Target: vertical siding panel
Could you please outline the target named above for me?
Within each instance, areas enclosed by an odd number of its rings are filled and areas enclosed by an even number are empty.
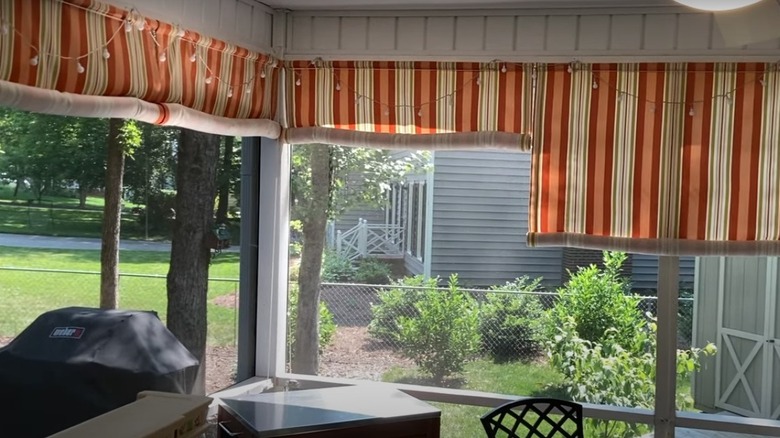
[[[577,16],[549,16],[545,35],[546,39],[546,49],[552,51],[572,51],[576,49],[577,45]]]
[[[578,37],[578,50],[608,50],[610,43],[610,16],[606,15],[590,15],[586,16],[581,16]]]
[[[365,50],[367,47],[368,34],[367,36],[367,27],[368,17],[344,17],[342,20],[339,47],[345,50]]]
[[[514,30],[515,18],[510,16],[492,17],[487,17],[485,33],[485,50],[508,51],[513,50],[515,28]]]
[[[717,342],[717,318],[719,266],[719,257],[699,257],[696,261],[698,269],[696,273],[694,291],[695,299],[694,303],[696,315],[693,328],[694,332],[694,347],[702,348],[710,342]],[[715,393],[716,363],[714,357],[703,357],[701,361],[701,369],[694,374],[693,391],[696,408],[707,411],[715,410]]]
[[[425,19],[420,17],[399,17],[397,29],[397,49],[402,52],[415,51],[419,51],[424,48],[425,40]]]
[[[645,50],[662,51],[669,51],[674,50],[676,46],[677,24],[677,16],[673,14],[652,14],[645,17],[645,24],[643,36]]]
[[[295,15],[292,20],[292,38],[291,45],[293,50],[300,50],[304,51],[312,49],[312,41],[313,19],[309,16],[299,16]]]
[[[372,51],[380,50],[387,51],[396,49],[395,43],[397,38],[396,31],[396,18],[392,17],[370,17],[368,25],[368,49]]]
[[[455,33],[455,17],[428,17],[427,20],[425,36],[425,50],[448,51],[452,51],[454,47]]]
[[[680,50],[704,50],[709,48],[710,40],[710,34],[711,14],[687,14],[680,14],[678,23],[677,34],[677,44],[676,48]]]
[[[484,17],[457,17],[455,29],[455,50],[472,51],[482,50],[484,48],[485,22]]]
[[[312,20],[312,49],[335,49],[339,48],[339,39],[340,21],[339,17],[318,17],[314,16]]]
[[[544,50],[546,38],[546,17],[542,16],[518,16],[516,19],[516,31],[515,50],[523,52],[532,52]]]
[[[643,23],[643,16],[636,14],[630,15],[616,15],[612,17],[611,24],[611,34],[610,49],[622,51],[637,50],[642,49],[643,35],[642,29]]]

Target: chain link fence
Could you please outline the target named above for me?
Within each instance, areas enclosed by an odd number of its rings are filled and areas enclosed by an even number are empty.
[[[401,317],[414,318],[418,314],[414,304],[422,292],[429,291],[445,294],[453,292],[446,288],[433,289],[421,287],[335,283],[322,283],[321,288],[321,298],[332,315],[335,323],[339,328],[352,328],[366,330],[369,342],[376,348],[385,347],[400,351],[397,322]],[[540,353],[540,338],[519,328],[513,332],[515,339],[508,340],[514,345],[506,346],[507,339],[502,338],[501,333],[506,333],[505,321],[511,319],[519,325],[527,325],[530,330],[540,330],[545,310],[552,308],[558,298],[558,294],[553,292],[511,292],[503,290],[473,289],[458,289],[473,298],[480,311],[479,330],[484,349],[493,351],[508,348],[512,349],[522,357]],[[693,326],[693,298],[679,298],[678,325],[678,348],[685,349],[691,346]],[[639,298],[638,310],[644,315],[656,316],[657,298],[649,296]]]

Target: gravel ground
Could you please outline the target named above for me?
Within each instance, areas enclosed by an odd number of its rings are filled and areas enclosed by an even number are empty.
[[[401,356],[393,350],[372,341],[368,335],[366,327],[339,327],[335,334],[333,343],[327,347],[320,361],[320,375],[329,377],[346,378],[379,381],[384,373],[395,366],[407,367],[414,365],[411,361]]]

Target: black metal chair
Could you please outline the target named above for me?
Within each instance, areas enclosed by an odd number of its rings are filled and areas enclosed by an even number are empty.
[[[481,421],[489,438],[584,438],[582,414],[582,406],[577,403],[549,398],[529,398],[507,403],[498,407],[481,417]]]

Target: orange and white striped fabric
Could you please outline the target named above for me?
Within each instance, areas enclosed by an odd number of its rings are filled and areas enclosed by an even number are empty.
[[[531,246],[570,246],[603,249],[617,249],[640,253],[701,255],[712,254],[780,254],[780,76],[775,65],[746,63],[698,64],[619,64],[578,66],[570,73],[565,65],[549,65],[539,77],[539,119],[533,155],[531,213],[528,241]]]
[[[159,123],[165,123],[165,103],[175,103],[210,115],[242,119],[274,119],[277,107],[277,69],[266,67],[272,60],[266,55],[257,53],[188,31],[183,34],[170,24],[146,18],[145,31],[134,29],[125,33],[124,20],[128,11],[90,0],[3,0],[0,4],[0,17],[8,27],[8,32],[0,36],[0,80],[41,88],[82,95],[105,96],[130,96],[161,105]],[[108,41],[108,59],[104,58],[103,48]],[[206,80],[212,74],[222,79],[213,78],[207,85]],[[83,74],[78,71],[79,63],[84,67]],[[193,54],[198,56],[193,63],[190,58]],[[259,74],[264,68],[265,79]],[[88,57],[75,59],[88,53]]]
[[[529,134],[532,126],[532,69],[531,65],[425,62],[323,62],[294,61],[286,63],[287,125],[291,128],[320,127],[390,134],[432,134],[489,131]],[[524,148],[530,147],[530,137],[522,136],[529,140]]]

